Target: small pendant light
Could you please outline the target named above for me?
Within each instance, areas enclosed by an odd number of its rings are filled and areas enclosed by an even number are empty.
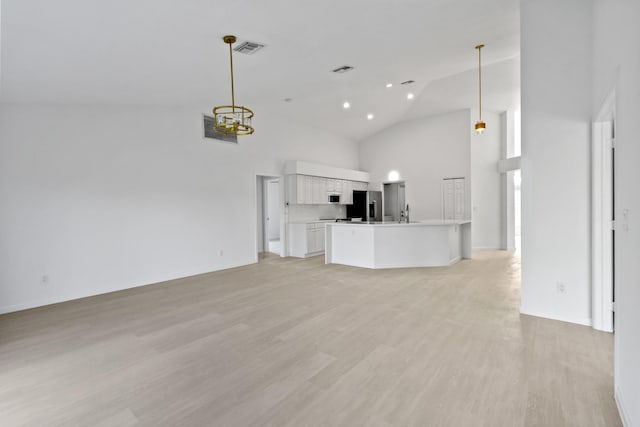
[[[475,126],[475,130],[478,134],[482,134],[486,129],[486,125],[484,121],[482,121],[482,90],[481,67],[481,50],[485,45],[481,44],[474,47],[478,50],[478,72],[479,94],[479,118],[478,122],[476,122]]]

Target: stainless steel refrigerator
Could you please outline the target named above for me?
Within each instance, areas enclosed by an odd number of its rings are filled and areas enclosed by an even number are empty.
[[[382,221],[383,216],[382,191],[367,191],[367,221]]]
[[[382,202],[382,192],[378,191],[361,191],[355,190],[353,193],[353,204],[347,206],[347,216],[350,218],[357,218],[366,221],[382,221],[382,211],[383,207]]]

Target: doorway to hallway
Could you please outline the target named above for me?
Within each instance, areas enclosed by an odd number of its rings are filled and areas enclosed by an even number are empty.
[[[282,222],[282,177],[266,175],[256,175],[256,209],[257,221],[256,244],[258,255],[258,260],[266,255],[271,254],[281,256],[283,253],[283,244],[284,236]]]

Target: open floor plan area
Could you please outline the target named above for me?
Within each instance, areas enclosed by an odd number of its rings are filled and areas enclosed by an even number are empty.
[[[613,398],[613,336],[587,327],[519,314],[520,260],[513,252],[483,251],[450,267],[377,270],[325,264],[320,256],[303,260],[267,255],[256,264],[6,315],[0,325],[0,388],[3,425],[92,426],[185,426],[356,426],[611,426],[621,426]]]
[[[0,0],[0,427],[315,426],[426,427],[640,427],[640,145],[636,130],[640,111],[640,0],[150,0]]]

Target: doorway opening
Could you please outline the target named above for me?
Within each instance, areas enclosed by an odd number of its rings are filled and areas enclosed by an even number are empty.
[[[256,175],[256,196],[257,224],[256,243],[258,260],[273,255],[282,256],[284,244],[282,243],[285,237],[283,231],[283,224],[282,181],[281,177],[265,175]]]
[[[406,197],[405,193],[406,185],[405,181],[395,181],[397,182],[383,183],[383,217],[384,221],[404,222],[407,218],[408,214],[408,206],[406,203]]]

